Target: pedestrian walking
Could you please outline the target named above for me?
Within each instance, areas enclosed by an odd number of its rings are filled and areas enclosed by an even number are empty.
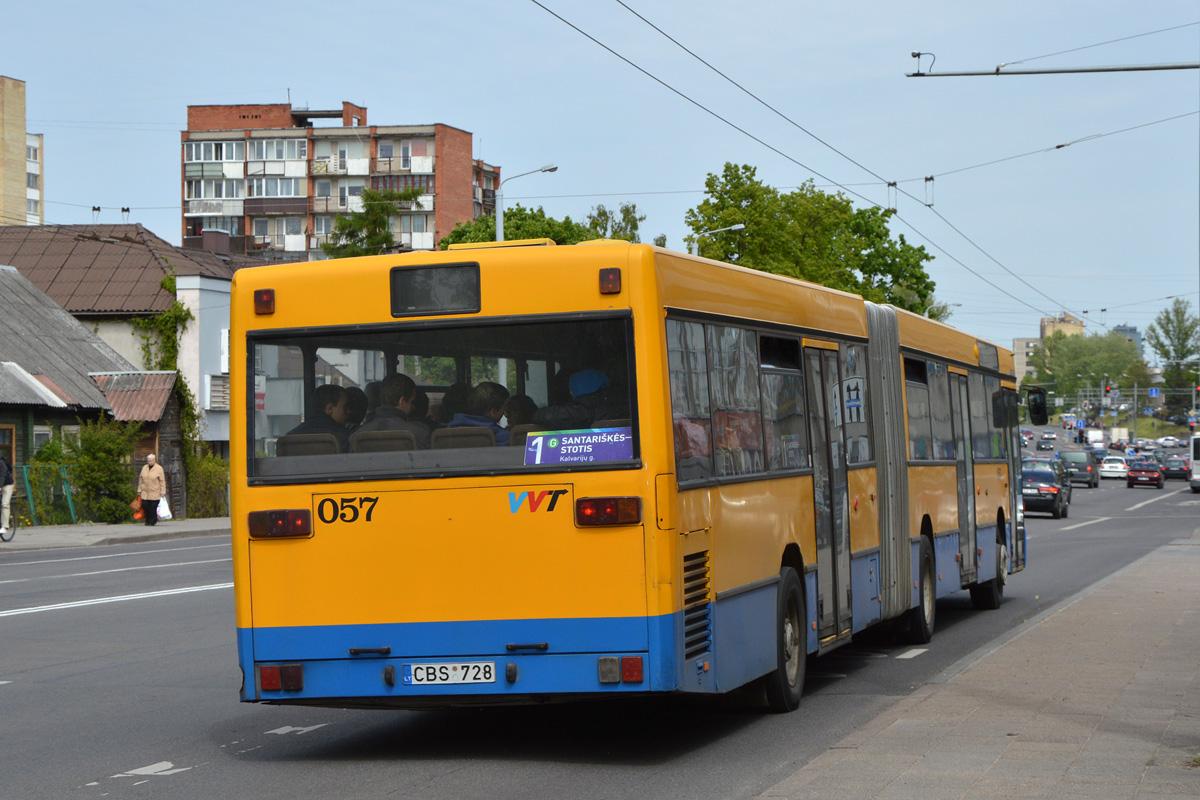
[[[146,526],[154,526],[158,520],[157,510],[159,501],[166,495],[165,474],[161,466],[156,463],[156,456],[152,453],[147,456],[147,460],[139,475],[137,489],[138,496],[141,498]]]
[[[4,456],[0,456],[0,534],[7,535],[10,522],[10,510],[11,498],[14,488],[14,472],[12,467]]]

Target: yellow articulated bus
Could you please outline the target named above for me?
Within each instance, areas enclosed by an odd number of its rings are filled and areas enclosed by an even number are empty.
[[[807,655],[828,652],[873,624],[895,619],[921,643],[933,636],[936,598],[966,589],[981,609],[999,606],[1007,576],[1025,566],[1025,538],[1020,516],[1017,398],[1011,353],[942,324],[819,286],[644,245],[605,241],[563,247],[541,242],[244,269],[234,276],[231,339],[233,544],[239,656],[245,702],[398,707],[533,702],[617,694],[722,693],[760,681],[772,708],[786,712],[800,703]]]

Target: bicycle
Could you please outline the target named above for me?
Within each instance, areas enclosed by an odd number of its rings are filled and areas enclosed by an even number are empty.
[[[0,534],[0,541],[7,542],[12,541],[18,528],[21,517],[20,504],[21,500],[15,495],[11,497],[10,505],[9,524],[4,534]]]

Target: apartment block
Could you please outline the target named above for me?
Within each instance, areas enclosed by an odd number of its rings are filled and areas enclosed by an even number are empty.
[[[43,134],[29,134],[26,129],[26,89],[24,81],[0,75],[0,225],[40,225],[44,223],[44,206],[43,197],[44,185]]]
[[[312,110],[287,104],[188,106],[188,130],[182,132],[182,233],[184,247],[245,254],[267,259],[300,260],[324,258],[320,246],[329,240],[336,216],[362,210],[362,190],[419,189],[422,194],[392,217],[393,234],[401,250],[430,250],[459,223],[494,213],[500,169],[473,158],[472,133],[444,124],[377,126],[367,124],[367,108],[344,101],[340,110]]]

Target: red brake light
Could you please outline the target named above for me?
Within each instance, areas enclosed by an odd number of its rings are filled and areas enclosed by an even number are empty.
[[[620,268],[604,268],[599,271],[599,286],[601,294],[619,294],[621,291],[621,272]]]
[[[275,294],[273,289],[256,289],[254,292],[254,310],[257,315],[262,315],[273,314],[275,310]]]
[[[280,668],[276,665],[264,665],[259,667],[259,680],[260,688],[264,691],[281,691],[281,685]]]
[[[606,497],[604,498],[581,498],[576,500],[576,523],[582,526],[638,524],[641,520],[641,501],[639,497]]]
[[[287,664],[283,665],[259,665],[259,688],[264,691],[286,691],[297,692],[303,690],[303,666],[299,664]]]
[[[639,683],[643,682],[643,659],[639,656],[623,656],[621,659],[621,680],[625,683]]]
[[[311,515],[307,509],[257,511],[249,513],[249,533],[252,538],[275,537],[306,537],[311,535]]]

